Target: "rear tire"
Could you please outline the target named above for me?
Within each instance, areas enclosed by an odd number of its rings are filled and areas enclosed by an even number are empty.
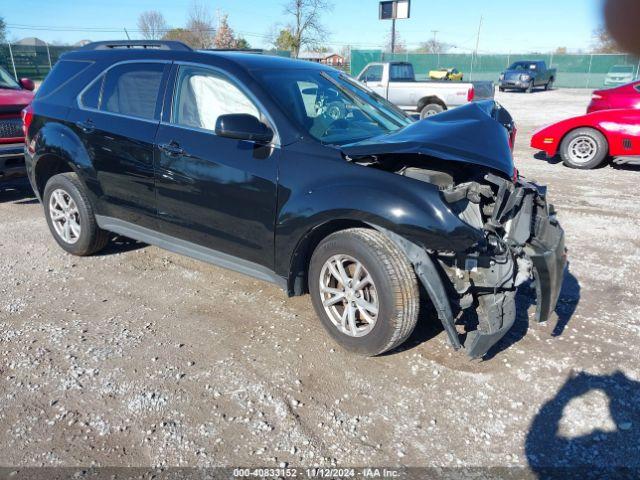
[[[553,78],[551,78],[547,84],[545,86],[545,91],[549,91],[552,90],[554,82]]]
[[[421,110],[420,114],[420,118],[423,119],[443,112],[444,111],[444,107],[442,105],[433,103],[427,105]]]
[[[309,288],[314,308],[324,327],[337,343],[350,352],[366,356],[379,355],[402,344],[414,330],[418,318],[420,298],[417,280],[412,266],[403,252],[389,239],[378,231],[358,228],[341,231],[330,235],[320,243],[314,252],[309,267]]]
[[[561,144],[560,149],[560,154],[563,160],[564,165],[570,168],[579,169],[592,169],[597,167],[602,164],[608,154],[608,144],[606,138],[597,130],[590,128],[579,128],[566,135]]]
[[[93,208],[83,185],[75,173],[64,173],[56,175],[49,179],[44,189],[43,204],[48,225],[55,240],[68,253],[78,256],[87,256],[95,253],[103,249],[109,241],[109,233],[98,227]]]

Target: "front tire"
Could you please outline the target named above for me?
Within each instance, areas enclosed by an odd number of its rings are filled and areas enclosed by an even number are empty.
[[[321,242],[313,253],[309,269],[309,288],[314,308],[324,327],[337,343],[347,350],[365,356],[379,355],[402,344],[414,330],[418,318],[420,297],[416,276],[405,254],[390,240],[378,231],[365,229],[349,229],[332,234]]]
[[[570,168],[581,169],[592,169],[597,167],[602,164],[608,154],[608,144],[606,139],[603,134],[596,130],[591,128],[579,128],[569,133],[563,140],[560,147],[560,152],[564,165]]]
[[[75,173],[64,173],[53,176],[46,184],[43,197],[43,203],[48,226],[56,242],[68,253],[78,256],[86,256],[96,253],[105,247],[109,240],[109,234],[98,227],[93,208],[82,184]]]
[[[529,94],[533,93],[534,87],[534,83],[535,82],[531,81],[528,86],[525,90],[525,92]]]

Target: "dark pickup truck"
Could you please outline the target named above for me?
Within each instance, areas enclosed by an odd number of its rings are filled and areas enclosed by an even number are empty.
[[[502,92],[509,89],[524,91],[531,93],[535,87],[544,87],[545,90],[551,90],[557,74],[556,69],[548,68],[545,61],[519,61],[514,63],[505,71],[500,75],[499,82],[499,90]]]

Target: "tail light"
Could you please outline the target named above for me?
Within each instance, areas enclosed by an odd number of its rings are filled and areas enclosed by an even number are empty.
[[[470,87],[467,93],[467,101],[470,102],[474,100],[475,96],[475,91],[474,87]]]
[[[23,124],[22,129],[23,127],[23,133],[25,137],[25,141],[26,143],[26,138],[28,134],[29,128],[33,119],[33,109],[30,105],[23,109],[21,113]]]
[[[603,96],[599,94],[595,94],[595,92],[592,96],[592,99],[595,100],[599,100],[603,98]]]

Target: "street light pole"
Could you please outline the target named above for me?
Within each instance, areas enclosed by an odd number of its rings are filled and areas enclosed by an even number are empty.
[[[395,17],[392,21],[391,41],[391,53],[393,54],[395,53],[396,33],[396,21]]]

